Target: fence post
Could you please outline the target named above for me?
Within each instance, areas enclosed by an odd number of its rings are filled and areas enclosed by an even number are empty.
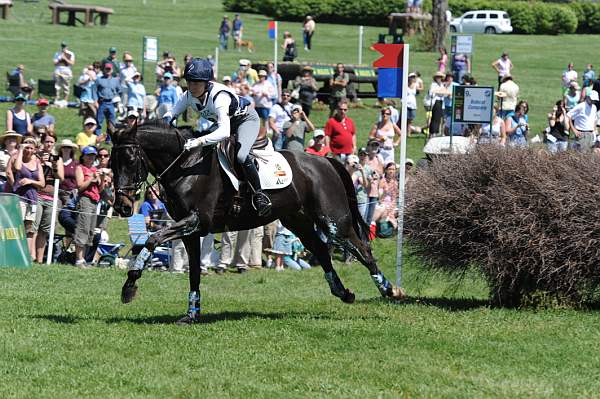
[[[50,232],[48,242],[47,258],[46,263],[47,265],[51,264],[52,260],[54,245],[54,239],[56,223],[56,218],[58,207],[58,200],[59,186],[60,180],[55,178],[54,183],[54,189],[52,205],[52,210]]]

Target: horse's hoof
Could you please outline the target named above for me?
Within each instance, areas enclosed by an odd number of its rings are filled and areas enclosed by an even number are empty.
[[[200,317],[199,315],[194,318],[192,318],[188,315],[187,315],[183,317],[176,322],[176,325],[184,326],[185,325],[190,325],[195,324],[200,322]]]
[[[123,304],[130,303],[134,299],[137,293],[137,285],[132,285],[134,286],[123,286],[121,296],[121,300]]]
[[[349,304],[354,303],[355,299],[355,295],[350,289],[346,289],[343,297],[341,297],[341,299],[344,303],[348,303]]]
[[[407,297],[405,292],[402,288],[398,287],[393,287],[391,291],[391,298],[395,300],[403,300]]]

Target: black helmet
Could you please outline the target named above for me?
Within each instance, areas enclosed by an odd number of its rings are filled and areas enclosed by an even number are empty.
[[[188,82],[193,81],[209,81],[214,80],[214,76],[212,64],[206,59],[194,58],[185,65],[184,73],[184,77]]]

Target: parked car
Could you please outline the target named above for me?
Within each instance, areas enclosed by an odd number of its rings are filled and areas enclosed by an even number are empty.
[[[498,10],[479,10],[477,11],[470,11],[455,19],[454,18],[450,24],[450,32],[457,33],[484,33],[488,34],[505,33],[509,33],[513,31],[510,18],[506,12]]]

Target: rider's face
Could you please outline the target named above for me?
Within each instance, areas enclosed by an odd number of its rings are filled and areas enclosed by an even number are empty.
[[[206,90],[207,82],[203,81],[190,81],[192,82],[188,82],[188,89],[193,96],[196,97],[200,97],[204,94]]]

